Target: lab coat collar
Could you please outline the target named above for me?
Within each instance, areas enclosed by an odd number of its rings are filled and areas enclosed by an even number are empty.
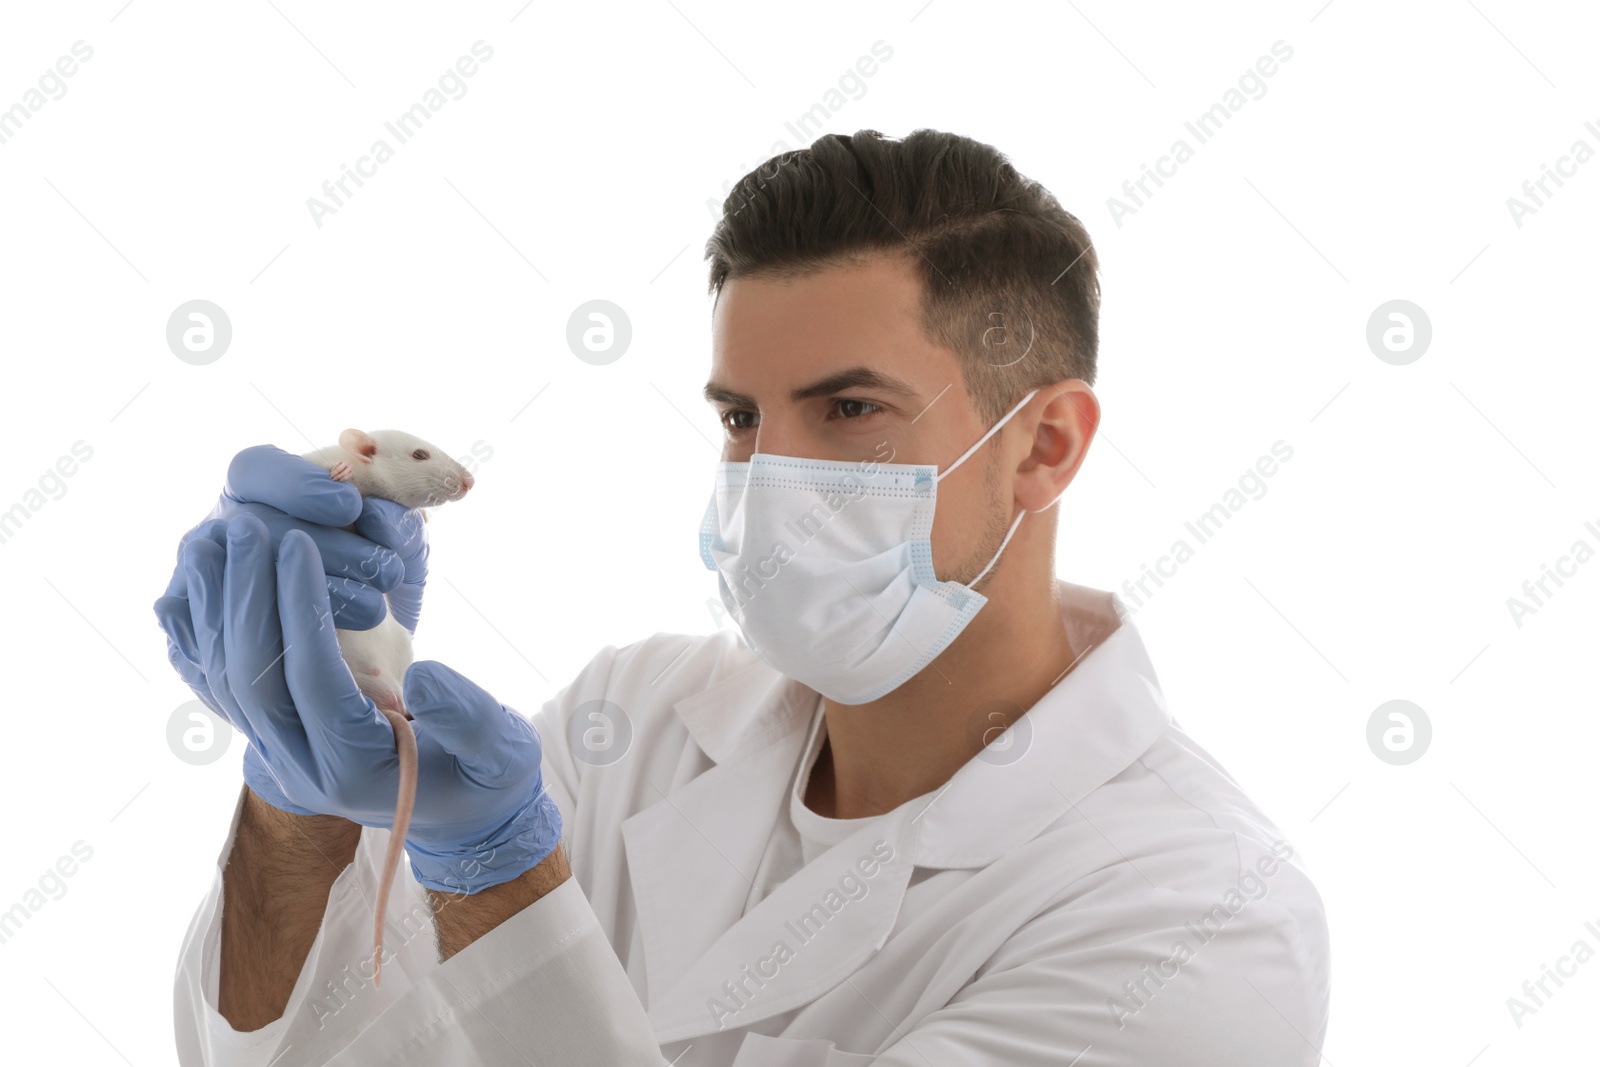
[[[973,758],[931,797],[907,803],[836,844],[770,892],[746,914],[742,911],[781,804],[786,804],[817,693],[757,660],[674,705],[693,739],[716,765],[624,821],[622,827],[644,946],[650,1016],[662,1043],[750,1024],[813,1000],[852,973],[888,939],[913,869],[983,867],[1031,839],[1094,789],[1126,768],[1164,732],[1170,718],[1145,648],[1116,594],[1056,581],[1069,640],[1079,654],[1076,666],[1007,731],[1014,747],[995,759]]]

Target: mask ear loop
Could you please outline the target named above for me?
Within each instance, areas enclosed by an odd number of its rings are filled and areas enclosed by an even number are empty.
[[[1061,493],[1048,504],[1043,507],[1038,509],[1034,509],[1031,513],[1040,514],[1055,506],[1064,496],[1066,491],[1064,488]]]
[[[952,464],[947,468],[934,474],[934,479],[936,483],[948,474],[952,472],[971,456],[1019,410],[1038,393],[1040,389],[1036,388],[1029,392],[999,420],[976,442]]]
[[[971,589],[983,578],[999,559],[1007,545],[1018,528],[1024,516],[1028,513],[1027,509],[1022,509],[1014,519],[1007,534],[998,550],[985,567],[970,582],[966,583],[966,588]]]
[[[1026,514],[1041,514],[1058,504],[1065,493],[1064,491],[1042,508],[1033,510],[1023,509],[1018,513],[1001,545],[992,559],[971,582],[965,584],[970,589],[989,571],[998,560]]]
[[[1022,398],[952,465],[934,476],[936,482],[964,462],[975,452],[1019,410],[1025,405],[1039,392],[1039,388],[1032,389]],[[1022,509],[1013,520],[1001,545],[989,562],[965,587],[970,589],[987,574],[998,560],[1027,513],[1027,509]]]

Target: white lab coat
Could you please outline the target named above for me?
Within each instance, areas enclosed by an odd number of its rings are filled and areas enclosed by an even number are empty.
[[[562,811],[574,877],[441,965],[422,893],[409,878],[393,902],[383,988],[370,985],[370,903],[388,833],[366,829],[356,860],[334,883],[321,929],[283,1017],[257,1032],[238,1034],[215,1012],[221,909],[221,870],[193,922],[178,965],[175,1011],[181,1063],[224,1066],[496,1064],[710,1067],[941,1067],[970,1064],[1065,1067],[1283,1067],[1317,1064],[1328,1013],[1328,940],[1320,899],[1291,847],[1220,766],[1172,722],[1141,640],[1115,595],[1059,581],[1071,644],[1093,650],[1022,718],[1030,738],[1001,758],[969,760],[944,788],[864,823],[761,896],[751,882],[786,811],[819,701],[816,692],[771,670],[733,635],[657,635],[621,649],[608,647],[533,717],[544,743],[544,779]],[[575,758],[568,736],[580,735],[599,699],[623,709],[634,732],[626,756],[606,766]]]

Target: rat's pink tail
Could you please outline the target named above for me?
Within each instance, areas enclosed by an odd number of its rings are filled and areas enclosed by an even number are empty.
[[[389,897],[403,854],[405,839],[413,813],[418,777],[418,752],[413,729],[405,714],[379,704],[379,710],[389,722],[394,732],[400,772],[397,802],[390,838],[377,895],[374,931],[374,986],[381,986],[381,966],[383,951],[383,930]]]

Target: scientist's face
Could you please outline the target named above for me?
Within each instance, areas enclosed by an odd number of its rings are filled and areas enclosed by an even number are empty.
[[[800,279],[737,278],[725,282],[714,311],[712,367],[705,394],[718,412],[723,428],[723,460],[746,462],[755,453],[868,463],[930,463],[946,470],[989,428],[974,411],[964,384],[959,356],[925,338],[919,326],[920,282],[902,258],[876,258],[861,266],[832,268]],[[932,542],[936,574],[942,579],[965,581],[975,576],[997,549],[1015,510],[997,439],[1023,422],[1023,411],[939,485]]]

